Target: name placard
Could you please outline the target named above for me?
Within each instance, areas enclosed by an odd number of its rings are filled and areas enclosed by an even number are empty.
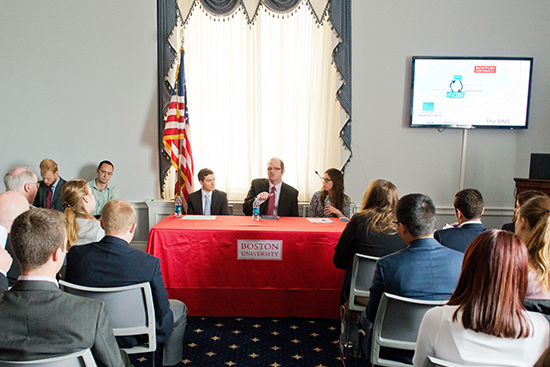
[[[282,240],[238,240],[238,254],[237,258],[240,260],[282,260],[283,245]]]

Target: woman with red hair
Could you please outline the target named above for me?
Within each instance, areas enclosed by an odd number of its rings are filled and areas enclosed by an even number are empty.
[[[429,355],[440,359],[469,366],[532,366],[550,343],[550,327],[543,315],[526,311],[523,306],[527,286],[528,272],[528,254],[524,243],[510,231],[492,230],[479,235],[466,250],[458,285],[447,305],[431,309],[425,314],[419,331],[413,363],[418,367],[424,366]]]

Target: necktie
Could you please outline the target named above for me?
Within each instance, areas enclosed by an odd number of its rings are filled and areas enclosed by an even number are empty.
[[[48,190],[46,200],[46,209],[50,209],[51,208],[51,204],[53,193],[53,185],[48,188]]]
[[[211,209],[210,194],[206,194],[208,195],[205,195],[205,202],[204,215],[211,215]]]
[[[275,200],[275,192],[276,190],[274,185],[271,190],[271,194],[273,194],[274,195],[270,197],[268,202],[267,215],[272,215],[274,214]]]

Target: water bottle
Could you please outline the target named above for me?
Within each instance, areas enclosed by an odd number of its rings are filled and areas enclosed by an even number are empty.
[[[178,194],[175,201],[175,217],[177,217],[178,218],[183,216],[183,205],[181,197]]]
[[[253,203],[253,212],[252,210],[253,215],[252,216],[253,220],[259,220],[260,218],[260,208],[259,199],[256,197]]]

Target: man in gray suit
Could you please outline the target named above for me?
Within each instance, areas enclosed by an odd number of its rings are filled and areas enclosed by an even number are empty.
[[[12,246],[21,266],[22,273],[17,282],[8,292],[0,291],[0,355],[2,359],[13,360],[34,360],[64,355],[90,348],[98,366],[131,366],[127,355],[119,349],[107,316],[105,304],[101,302],[76,296],[62,292],[59,288],[55,277],[63,264],[66,253],[66,224],[64,215],[56,210],[37,209],[27,211],[16,218],[10,234]]]

